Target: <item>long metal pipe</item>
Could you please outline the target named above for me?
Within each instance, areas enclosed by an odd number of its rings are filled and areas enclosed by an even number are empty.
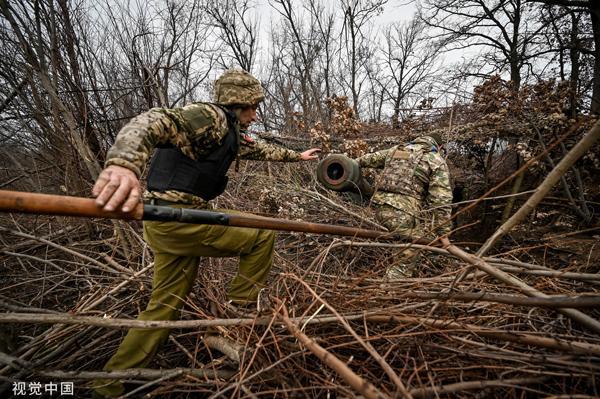
[[[303,222],[246,214],[242,215],[194,209],[151,205],[139,203],[131,212],[125,213],[117,211],[109,212],[103,210],[96,205],[94,199],[77,197],[0,190],[0,212],[11,212],[63,216],[155,221],[175,221],[183,223],[218,225],[287,231],[348,236],[359,238],[413,241],[415,243],[430,244],[428,240],[414,240],[409,237],[392,234],[386,232],[342,226],[326,224]]]

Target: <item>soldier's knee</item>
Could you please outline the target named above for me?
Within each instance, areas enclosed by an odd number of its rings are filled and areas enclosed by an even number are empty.
[[[271,244],[273,244],[275,240],[276,235],[275,231],[271,230],[261,229],[259,232],[257,241],[264,243]]]

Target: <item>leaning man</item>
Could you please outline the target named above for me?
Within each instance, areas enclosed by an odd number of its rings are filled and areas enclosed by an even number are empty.
[[[362,156],[356,160],[361,167],[384,169],[373,196],[372,201],[376,208],[376,217],[379,223],[392,232],[412,237],[426,237],[446,235],[452,230],[449,221],[451,214],[452,193],[448,166],[441,154],[442,138],[437,133],[417,138],[408,144],[395,146],[391,148]],[[387,268],[386,277],[392,279],[412,276],[416,272],[415,265],[418,259],[414,250],[406,249],[393,265]]]
[[[93,189],[97,205],[108,211],[119,209],[125,212],[132,210],[140,199],[140,177],[142,169],[155,148],[148,175],[145,202],[157,205],[203,209],[210,208],[209,202],[224,192],[227,184],[227,172],[231,164],[239,158],[243,159],[291,162],[316,159],[319,149],[311,149],[300,153],[272,145],[255,141],[246,134],[246,130],[255,119],[257,106],[264,98],[263,90],[258,80],[243,70],[228,70],[215,82],[214,103],[194,103],[175,109],[155,108],[134,118],[120,131],[113,146],[108,152],[105,168],[99,176]],[[267,230],[220,226],[185,224],[174,222],[144,222],[144,237],[154,254],[154,271],[151,297],[146,309],[139,315],[138,320],[176,320],[185,299],[193,285],[201,257],[240,257],[238,273],[229,285],[228,298],[234,303],[246,305],[255,301],[266,280],[272,264],[275,233]],[[168,337],[169,329],[130,329],[117,351],[104,367],[106,371],[146,367],[160,346]],[[104,380],[94,382],[95,396],[110,397],[121,395],[125,389],[120,381]]]

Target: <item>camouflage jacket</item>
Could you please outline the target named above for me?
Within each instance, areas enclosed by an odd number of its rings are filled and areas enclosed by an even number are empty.
[[[373,196],[373,203],[388,205],[407,212],[411,212],[422,224],[425,220],[432,228],[449,219],[451,215],[452,192],[448,167],[443,157],[439,154],[435,140],[427,136],[423,136],[411,143],[403,146],[396,146],[389,149],[365,155],[357,159],[360,167],[385,168],[377,185],[378,189]],[[444,234],[450,231],[451,227],[449,223],[436,230],[440,234]]]
[[[193,103],[180,108],[171,109],[159,108],[154,108],[134,118],[122,128],[107,155],[105,166],[114,165],[125,167],[133,171],[139,178],[153,150],[157,145],[170,143],[175,146],[187,156],[194,159],[207,154],[221,143],[228,132],[228,124],[226,116],[222,109],[211,103]],[[242,159],[292,162],[301,160],[301,155],[297,152],[273,145],[256,141],[239,129],[240,125],[236,124],[236,129],[240,135],[240,147],[238,155]],[[145,199],[158,198],[166,200],[193,204],[203,207],[207,205],[206,201],[192,194],[173,191],[166,192],[145,192]]]

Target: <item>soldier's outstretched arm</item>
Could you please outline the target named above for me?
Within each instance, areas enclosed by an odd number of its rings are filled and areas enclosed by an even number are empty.
[[[314,160],[318,159],[318,153],[322,150],[319,148],[312,148],[300,153],[275,144],[266,143],[262,141],[251,138],[246,135],[242,135],[242,140],[239,152],[240,159],[280,162],[292,162]]]
[[[395,148],[378,151],[379,152],[370,153],[356,159],[361,167],[370,168],[384,168],[387,159],[391,151],[395,149]]]

